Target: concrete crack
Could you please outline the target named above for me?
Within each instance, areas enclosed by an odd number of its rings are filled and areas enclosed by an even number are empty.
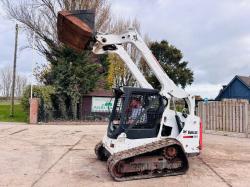
[[[197,158],[200,160],[201,160],[201,162],[205,165],[214,173],[215,173],[215,175],[219,177],[228,187],[232,187],[232,185],[228,182],[227,182],[225,178],[224,178],[217,172],[207,163],[200,157]]]
[[[38,179],[37,179],[32,183],[31,187],[33,187],[47,174],[53,167],[57,165],[57,163],[65,157],[75,146],[79,144],[81,140],[86,136],[84,135],[82,135],[80,139],[74,144],[65,152],[50,166],[47,170],[40,175]]]
[[[23,129],[17,131],[10,134],[8,135],[13,135],[27,130],[29,129],[27,128]]]

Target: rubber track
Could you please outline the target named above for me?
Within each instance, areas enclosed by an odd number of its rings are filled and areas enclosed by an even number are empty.
[[[100,156],[99,155],[98,151],[102,146],[103,145],[102,141],[101,141],[97,143],[95,147],[95,153],[98,159],[101,160]]]
[[[181,144],[177,141],[175,139],[171,139],[167,138],[169,139],[163,139],[156,142],[151,143],[141,146],[116,153],[110,156],[107,162],[107,164],[108,170],[112,177],[117,181],[121,181],[132,180],[149,178],[165,176],[169,176],[185,174],[188,169],[188,161]],[[141,175],[130,176],[118,178],[112,173],[113,169],[118,162],[122,160],[140,155],[145,153],[154,151],[165,147],[170,146],[171,145],[179,145],[181,148],[183,152],[184,157],[184,161],[183,159],[185,169],[181,168],[181,170],[180,171],[176,171],[164,173],[156,173]]]

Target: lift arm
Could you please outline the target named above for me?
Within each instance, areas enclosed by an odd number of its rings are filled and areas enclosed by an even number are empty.
[[[97,54],[103,53],[105,51],[112,52],[118,54],[124,62],[128,67],[136,79],[139,83],[141,87],[145,87],[149,88],[148,86],[152,87],[147,81],[138,68],[133,62],[127,53],[123,48],[121,44],[131,43],[136,46],[136,47],[141,53],[146,62],[149,66],[152,71],[159,81],[162,87],[161,94],[169,99],[171,97],[182,98],[186,100],[189,107],[190,114],[194,114],[194,110],[195,104],[194,98],[183,89],[178,87],[168,76],[163,69],[143,40],[136,30],[130,29],[125,33],[120,35],[110,34],[98,34],[95,36],[96,42],[93,48],[93,52]]]
[[[169,78],[159,63],[155,58],[151,51],[147,46],[136,30],[132,30],[130,29],[129,31],[123,34],[119,35],[108,34],[100,35],[101,34],[96,35],[97,44],[98,43],[99,43],[104,46],[107,45],[120,44],[131,43],[135,45],[136,47],[140,52],[152,71],[159,81],[162,87],[162,91],[161,91],[164,95],[169,97],[169,94],[175,97],[180,98],[185,98],[189,96],[189,94],[187,93],[182,89],[176,86],[174,82]]]
[[[140,86],[140,87],[145,88],[153,89],[153,88],[149,82],[148,84],[148,82],[143,75],[139,70],[135,63],[132,60],[128,54],[124,49],[122,45],[118,45],[114,44],[109,46],[104,47],[104,46],[97,42],[94,46],[92,51],[96,54],[103,54],[108,52],[110,53],[114,53],[118,55],[126,65],[131,72],[134,77],[138,82]]]

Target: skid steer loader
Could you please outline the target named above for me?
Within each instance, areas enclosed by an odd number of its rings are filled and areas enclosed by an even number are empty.
[[[102,140],[96,145],[95,150],[98,160],[107,161],[107,167],[110,174],[115,180],[120,181],[155,177],[177,175],[183,174],[189,169],[188,160],[188,156],[194,156],[199,154],[202,144],[202,130],[201,119],[195,115],[195,98],[180,88],[169,78],[139,34],[135,29],[129,29],[122,34],[105,34],[95,32],[94,25],[94,12],[90,10],[82,10],[78,11],[60,11],[58,14],[58,37],[61,42],[79,51],[89,48],[96,54],[112,53],[117,55],[121,58],[133,75],[139,84],[139,87],[121,87],[113,89],[114,97],[114,102],[111,114],[109,119],[107,131]],[[139,51],[153,73],[159,81],[162,88],[160,91],[153,88],[145,78],[124,48],[124,45],[129,43],[135,46]],[[182,99],[186,106],[181,113],[176,110],[175,99]]]

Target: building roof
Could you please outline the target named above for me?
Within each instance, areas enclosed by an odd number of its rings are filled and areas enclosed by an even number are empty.
[[[244,83],[249,87],[250,87],[250,76],[246,77],[247,76],[238,76],[240,80]]]
[[[99,79],[96,84],[96,86],[94,90],[88,93],[83,95],[84,96],[100,97],[113,97],[113,94],[112,89],[105,89],[106,84],[106,80],[104,79]]]
[[[229,86],[229,84],[230,86],[232,82],[236,79],[240,80],[244,85],[250,89],[250,75],[249,77],[245,76],[236,75],[227,85],[223,85],[223,87],[220,91],[218,95],[215,99],[217,100],[221,95]]]
[[[95,89],[91,92],[87,94],[83,95],[85,96],[89,96],[102,97],[112,97],[113,95],[113,93],[111,89],[107,90],[102,88],[97,88]]]

